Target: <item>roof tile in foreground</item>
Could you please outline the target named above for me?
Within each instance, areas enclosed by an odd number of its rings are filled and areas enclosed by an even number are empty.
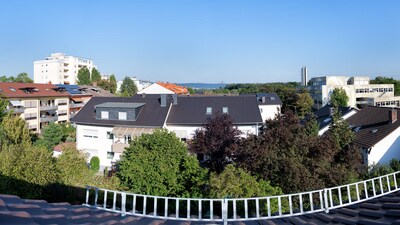
[[[119,213],[109,212],[80,205],[71,205],[67,203],[48,203],[43,200],[25,200],[13,195],[0,195],[0,225],[20,224],[27,225],[50,224],[136,224],[171,225],[196,224],[221,224],[223,223],[187,221],[180,221],[148,218],[137,216],[126,216],[122,217]],[[323,212],[299,216],[276,219],[257,221],[241,221],[230,223],[235,225],[244,224],[252,225],[261,224],[269,225],[288,224],[369,224],[373,225],[388,224],[400,224],[400,191],[386,195],[380,198],[374,199],[357,204],[332,210],[327,214]]]

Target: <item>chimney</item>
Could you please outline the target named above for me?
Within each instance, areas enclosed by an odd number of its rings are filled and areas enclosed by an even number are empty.
[[[93,82],[92,85],[93,87],[97,87],[97,82]]]
[[[172,96],[173,100],[173,105],[177,105],[178,103],[178,99],[177,94],[173,94]]]
[[[166,107],[166,103],[167,105],[166,100],[166,96],[167,98],[166,94],[161,94],[160,96],[161,98],[160,99],[161,107]]]
[[[146,93],[142,93],[141,96],[143,98],[147,97],[146,96]]]
[[[264,95],[262,98],[262,103],[266,103],[266,97]]]
[[[329,116],[333,116],[334,112],[334,107],[330,107],[329,110]]]
[[[389,123],[393,123],[397,121],[397,110],[393,109],[392,109],[390,110],[389,111]]]

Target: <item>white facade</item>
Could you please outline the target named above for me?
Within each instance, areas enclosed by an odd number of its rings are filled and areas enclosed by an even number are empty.
[[[138,94],[174,94],[174,92],[156,83],[155,83],[151,85],[138,92]]]
[[[92,60],[88,59],[71,56],[68,56],[63,53],[54,53],[49,57],[43,60],[34,61],[34,82],[37,83],[65,84],[76,84],[77,75],[80,68],[87,67],[91,73],[92,68],[96,68]]]
[[[111,133],[113,127],[82,125],[78,124],[76,128],[77,149],[82,150],[86,155],[87,153],[87,157],[88,163],[93,156],[98,156],[100,160],[100,170],[104,169],[106,166],[110,168],[112,161],[117,161],[121,155],[115,154],[111,157],[108,153],[112,152],[112,148],[113,140],[109,138],[108,133]]]
[[[400,107],[400,96],[394,96],[394,84],[369,84],[369,77],[356,77],[334,76],[326,76],[324,77],[320,77],[312,78],[309,83],[310,94],[314,101],[314,108],[318,109],[321,108],[330,102],[330,96],[335,88],[342,88],[346,93],[349,98],[348,106],[355,107],[359,104],[364,104],[376,106]]]
[[[152,83],[148,81],[144,81],[137,79],[139,78],[133,77],[128,77],[133,81],[134,81],[137,87],[138,91],[140,91],[146,88],[152,84]],[[121,85],[122,87],[123,80],[119,80],[118,82],[117,80],[117,91],[121,92]]]
[[[190,126],[166,125],[165,128],[170,131],[175,133],[177,137],[181,139],[182,140],[188,140],[193,138],[196,130],[197,130],[202,128],[202,126]],[[245,125],[237,125],[236,128],[240,131],[242,132],[242,137],[245,137],[249,135],[258,135],[259,130],[263,124],[259,123],[261,124]]]
[[[370,149],[370,153],[368,155],[368,165],[378,164],[388,164],[392,158],[400,159],[400,128],[397,128],[396,130],[391,133],[383,139]]]
[[[264,122],[269,119],[273,119],[278,115],[280,114],[281,110],[281,105],[259,105],[260,112],[262,119],[263,123]]]

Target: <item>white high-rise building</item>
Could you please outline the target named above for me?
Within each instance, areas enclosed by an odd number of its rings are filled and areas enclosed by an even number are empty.
[[[80,68],[87,67],[91,73],[92,68],[96,68],[92,60],[88,59],[71,56],[66,55],[63,53],[53,53],[50,57],[46,57],[46,59],[42,60],[34,61],[34,82],[37,83],[67,84],[76,84],[77,75]]]

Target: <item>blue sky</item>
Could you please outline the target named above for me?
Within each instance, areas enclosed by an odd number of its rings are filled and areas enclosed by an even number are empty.
[[[346,75],[350,76],[365,75],[373,77],[380,75],[400,78],[400,1],[394,0],[328,0],[264,1],[246,0],[239,1],[231,0],[133,0],[129,1],[115,0],[80,1],[76,0],[62,1],[38,0],[0,0],[0,75],[15,75],[21,72],[26,72],[33,78],[33,61],[42,59],[54,52],[63,52],[67,54],[93,59],[100,72],[108,74],[112,73],[121,79],[127,75],[150,81],[226,83],[241,82],[275,82],[300,81],[300,68],[307,65],[310,77],[329,75]]]

